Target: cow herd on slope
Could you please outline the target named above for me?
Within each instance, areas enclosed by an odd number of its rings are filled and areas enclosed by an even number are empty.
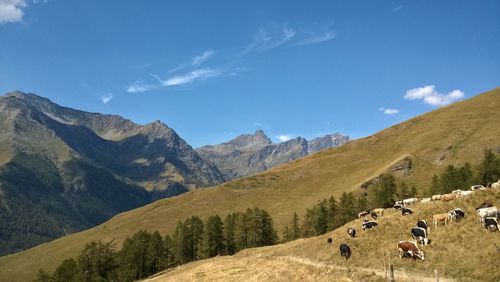
[[[425,260],[424,252],[418,248],[418,244],[427,245],[432,241],[427,237],[430,232],[430,228],[425,220],[419,219],[416,224],[410,231],[413,241],[400,241],[396,244],[400,259],[404,257]],[[434,201],[440,201],[447,202],[473,194],[475,191],[488,189],[480,185],[473,185],[470,190],[456,190],[449,194],[435,195],[429,198],[411,198],[396,202],[392,208],[401,210],[402,217],[413,214],[413,210],[407,206],[419,203],[428,203]],[[476,208],[477,216],[480,223],[489,231],[499,231],[498,221],[500,220],[500,212],[497,207],[493,206],[490,202],[487,201]],[[433,223],[436,229],[439,223],[444,223],[444,227],[449,222],[458,221],[468,215],[460,208],[455,208],[446,213],[436,214],[433,217]],[[363,230],[375,228],[378,224],[375,220],[384,215],[384,209],[378,208],[371,211],[363,211],[358,214],[358,218],[363,218],[370,215],[373,220],[364,219],[361,225]],[[340,255],[348,260],[352,253],[351,249],[345,242],[339,245]],[[353,228],[348,228],[347,233],[352,238],[356,238],[356,230]],[[500,180],[491,185],[491,188],[496,189],[500,188]],[[326,240],[330,245],[333,241],[331,237]]]

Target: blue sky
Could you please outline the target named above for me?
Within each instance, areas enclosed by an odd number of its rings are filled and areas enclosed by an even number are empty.
[[[261,127],[274,141],[299,136],[310,138],[339,131],[355,138],[368,135],[414,116],[500,86],[500,1],[196,1],[0,0],[0,93],[19,90],[44,96],[62,105],[88,111],[121,115],[141,124],[159,119],[174,129],[194,147],[222,142],[243,133],[250,133]]]

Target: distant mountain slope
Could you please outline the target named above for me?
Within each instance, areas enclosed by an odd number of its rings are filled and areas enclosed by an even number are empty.
[[[362,184],[388,170],[395,171],[395,175],[410,184],[415,184],[420,192],[428,187],[433,174],[442,172],[448,164],[462,164],[468,160],[474,165],[479,163],[485,148],[490,148],[500,153],[500,143],[498,111],[500,107],[500,87],[491,91],[411,119],[381,131],[369,137],[354,140],[340,147],[326,150],[271,169],[261,174],[228,182],[211,189],[202,189],[188,192],[176,197],[160,200],[146,206],[116,215],[110,220],[91,229],[70,235],[16,254],[0,257],[0,272],[6,281],[26,281],[32,279],[40,267],[52,272],[65,258],[76,256],[86,242],[93,240],[114,240],[119,245],[127,237],[140,230],[158,230],[163,234],[172,233],[178,220],[182,221],[193,215],[206,216],[216,214],[223,216],[230,211],[240,211],[250,207],[258,207],[266,209],[274,219],[276,227],[280,232],[291,219],[293,212],[298,212],[301,218],[305,210],[319,201],[332,195],[338,198],[342,192],[350,191],[359,192]],[[400,174],[398,162],[408,158],[412,159],[411,168]]]
[[[56,238],[65,234],[94,226],[121,212],[144,205],[155,199],[180,194],[192,187],[200,187],[222,182],[223,177],[216,168],[199,157],[195,151],[171,129],[159,121],[141,126],[118,116],[89,113],[59,106],[44,98],[31,94],[16,92],[0,96],[0,254],[18,251],[42,242]]]
[[[269,139],[262,130],[257,130],[253,135],[247,134],[241,135],[232,140],[221,144],[204,146],[196,149],[199,155],[206,160],[215,164],[227,180],[253,175],[271,168],[325,149],[336,147],[349,142],[350,137],[337,133],[317,138],[310,141],[300,137],[276,144]]]

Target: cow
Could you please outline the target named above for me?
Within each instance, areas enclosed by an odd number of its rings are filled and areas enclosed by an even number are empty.
[[[498,211],[497,207],[493,206],[493,207],[482,208],[477,210],[477,213],[479,221],[482,222],[484,221],[484,218],[489,217],[496,217],[498,212]]]
[[[497,189],[495,188],[500,188],[500,182],[496,182],[491,184],[491,188]]]
[[[410,241],[399,241],[397,245],[397,247],[399,254],[400,260],[403,256],[408,257],[415,259],[418,258],[424,261],[424,255],[423,251],[421,251],[415,243]]]
[[[494,217],[486,217],[485,219],[484,217],[483,223],[485,228],[493,232],[499,230],[498,226],[498,222],[496,218]]]
[[[452,194],[461,195],[463,191],[459,189],[455,190],[454,191],[453,189]]]
[[[401,209],[401,213],[404,217],[406,215],[413,214],[413,211],[411,209],[404,207]]]
[[[340,254],[341,256],[346,258],[346,262],[348,260],[352,253],[350,248],[347,244],[343,243],[342,243],[339,248],[340,250]]]
[[[484,202],[477,208],[475,209],[478,210],[484,208],[492,207],[494,205],[490,203],[491,202],[486,201]]]
[[[355,238],[356,234],[356,230],[353,228],[349,228],[347,231],[348,235],[352,237],[353,238]]]
[[[400,204],[394,204],[393,207],[395,209],[401,209],[403,206]]]
[[[442,195],[439,194],[438,195],[434,195],[430,198],[434,201],[439,200],[442,198]]]
[[[402,206],[403,205],[403,201],[397,201],[396,200],[395,205],[399,205]]]
[[[457,221],[462,218],[466,217],[465,211],[464,213],[460,208],[456,208],[448,212],[448,217],[449,221]]]
[[[447,202],[455,200],[457,197],[457,195],[452,193],[448,193],[450,194],[446,194],[442,195],[441,199],[440,200],[444,202]]]
[[[373,212],[377,214],[378,217],[383,216],[384,212],[384,209],[382,208],[376,208],[378,209],[374,209],[372,212],[373,214]]]
[[[409,199],[405,199],[404,198],[403,203],[404,206],[417,203],[418,202],[418,198],[407,198]]]
[[[462,191],[461,194],[462,197],[468,196],[473,194],[473,191],[472,191],[466,190],[468,191]]]
[[[418,240],[421,244],[426,245],[427,245],[429,241],[427,237],[427,233],[425,229],[423,228],[417,227],[413,227],[411,230],[411,235],[415,242]]]
[[[430,233],[430,227],[429,229],[428,225],[425,220],[418,220],[417,223],[417,227],[419,227],[425,229],[427,233]]]
[[[359,213],[358,214],[358,218],[361,218],[369,214],[370,214],[370,212],[366,210],[364,211],[363,211]]]
[[[371,212],[371,214],[370,214],[373,219],[377,220],[378,218],[378,214],[375,212]]]
[[[430,198],[424,198],[419,202],[424,203],[428,203],[432,201],[432,199]]]
[[[482,185],[475,185],[471,186],[470,190],[472,191],[481,190],[486,190],[486,188]]]
[[[437,228],[438,222],[443,221],[444,221],[444,223],[445,227],[448,220],[448,215],[447,213],[443,213],[441,214],[435,214],[433,217],[433,222],[436,228]]]
[[[330,244],[334,241],[333,240],[330,236],[327,240],[327,243]]]
[[[375,222],[371,221],[367,221],[362,223],[362,228],[363,230],[367,229],[371,229],[377,226],[378,224]]]

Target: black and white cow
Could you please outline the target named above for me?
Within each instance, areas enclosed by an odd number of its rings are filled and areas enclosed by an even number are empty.
[[[499,230],[498,223],[497,219],[494,217],[485,217],[483,223],[485,228],[493,232],[493,231],[497,231]]]
[[[364,211],[363,211],[359,213],[358,214],[358,218],[361,218],[369,214],[370,214],[370,212],[366,210]]]
[[[419,227],[425,229],[427,233],[430,233],[430,227],[429,229],[428,225],[425,220],[418,220],[417,223],[417,227]]]
[[[363,230],[367,229],[371,229],[377,226],[378,225],[377,222],[369,221],[367,221],[362,223],[362,228]]]
[[[401,209],[401,212],[403,216],[408,215],[413,213],[413,211],[411,209],[404,207]]]
[[[356,234],[356,230],[353,228],[349,228],[347,231],[348,235],[352,237],[353,238],[355,238]]]
[[[416,242],[417,238],[418,240],[421,244],[426,245],[430,242],[429,241],[427,237],[427,233],[425,229],[420,227],[413,227],[411,230],[411,235],[412,237]]]
[[[459,208],[456,208],[452,210],[448,213],[449,220],[452,221],[454,220],[457,221],[465,217],[466,217],[466,215],[464,211]]]
[[[348,260],[352,253],[350,248],[347,244],[343,243],[342,243],[339,248],[340,250],[340,255],[346,258],[346,260]]]
[[[393,207],[395,209],[399,209],[403,208],[403,205],[399,204],[394,204]]]

